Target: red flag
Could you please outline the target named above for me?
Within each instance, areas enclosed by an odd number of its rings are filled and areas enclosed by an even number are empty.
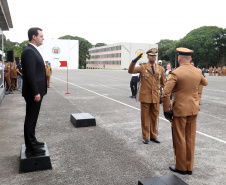
[[[67,67],[67,61],[60,61],[61,64],[60,67]]]

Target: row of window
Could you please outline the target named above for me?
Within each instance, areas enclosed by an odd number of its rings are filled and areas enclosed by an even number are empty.
[[[113,61],[88,61],[85,63],[90,64],[94,64],[107,65],[121,65],[121,60],[117,60]]]
[[[112,51],[121,50],[121,45],[117,46],[116,46],[105,48],[93,50],[88,51],[91,53],[96,53],[103,52]]]
[[[113,53],[115,54],[110,54],[98,55],[94,55],[90,56],[90,59],[94,59],[107,58],[116,58],[121,57],[121,53]]]

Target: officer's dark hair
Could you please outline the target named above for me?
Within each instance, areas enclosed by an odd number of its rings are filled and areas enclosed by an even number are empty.
[[[37,27],[32,27],[34,28],[30,28],[28,31],[28,38],[30,42],[32,39],[32,37],[33,35],[38,36],[38,30],[41,31],[42,31],[42,29]]]

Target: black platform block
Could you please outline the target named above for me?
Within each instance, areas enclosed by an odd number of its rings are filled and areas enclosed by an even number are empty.
[[[72,124],[76,127],[83,127],[96,126],[96,122],[94,117],[88,113],[79,113],[75,114],[71,114],[70,120]]]
[[[151,178],[140,180],[138,181],[138,185],[189,185],[175,175],[173,174],[169,174],[171,175],[166,175],[164,176]]]
[[[40,148],[44,150],[45,150],[45,155],[36,156],[28,155],[25,154],[26,147],[25,144],[22,145],[21,156],[20,160],[19,173],[23,173],[35,171],[41,170],[45,170],[52,169],[52,167],[51,163],[48,149],[46,143],[45,143],[44,147]]]

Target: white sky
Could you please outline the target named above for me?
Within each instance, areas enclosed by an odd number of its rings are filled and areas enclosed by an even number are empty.
[[[217,26],[222,28],[226,28],[226,0],[216,0],[212,1],[204,0],[188,0],[186,1],[180,0],[96,0],[8,0],[9,7],[14,28],[4,32],[7,38],[14,42],[22,42],[29,39],[27,37],[27,32],[30,27],[38,27],[43,28],[44,39],[57,38],[61,36],[68,35],[83,37],[93,44],[100,43],[112,44],[120,42],[147,43],[153,44],[158,42],[162,39],[178,40],[183,37],[192,30],[204,26]]]

